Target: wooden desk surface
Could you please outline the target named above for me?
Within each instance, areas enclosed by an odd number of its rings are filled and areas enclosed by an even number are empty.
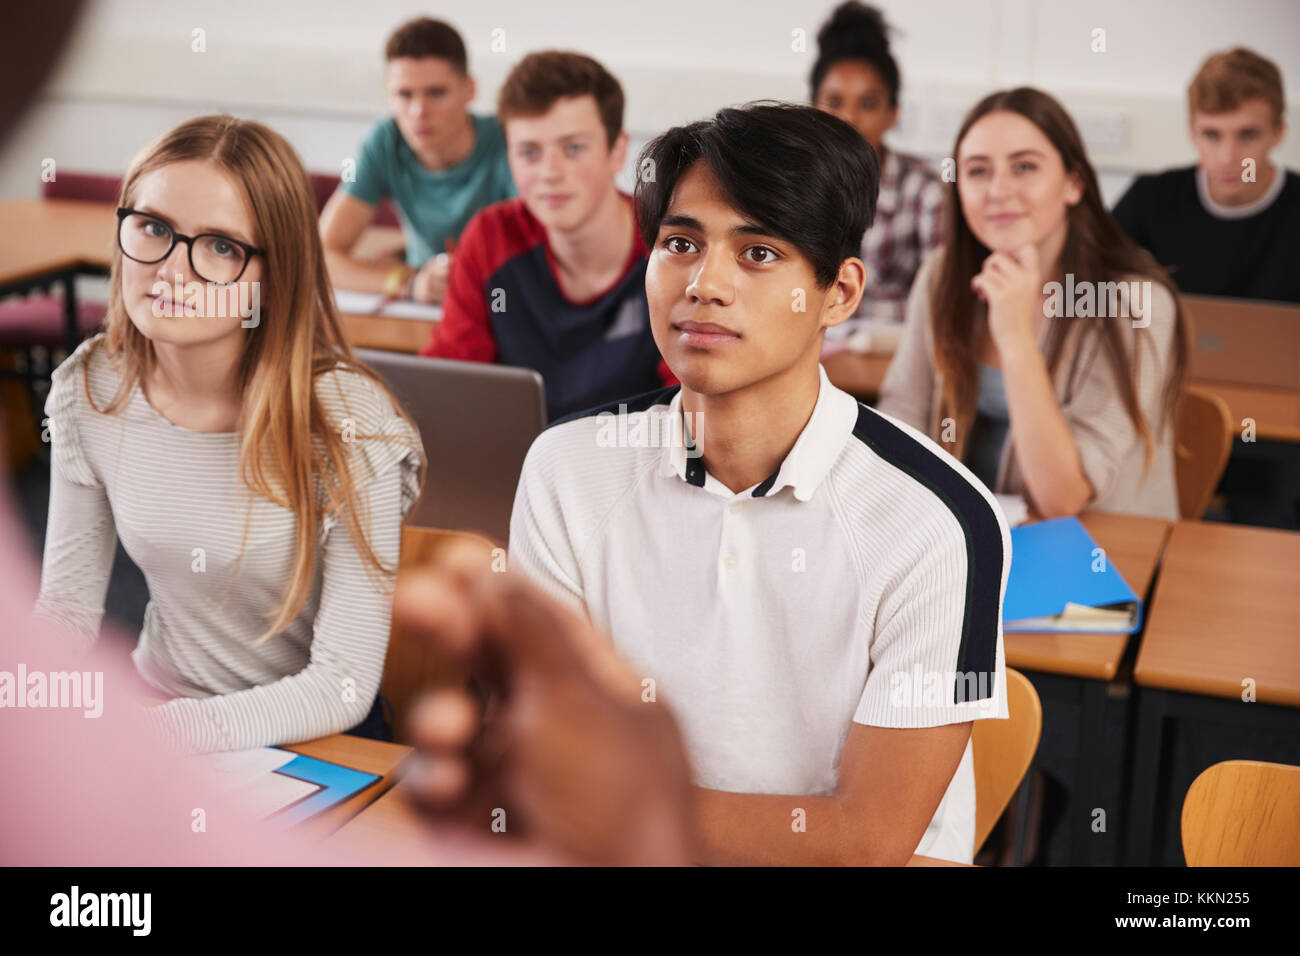
[[[1300,533],[1205,522],[1180,521],[1172,531],[1135,670],[1135,680],[1139,685],[1240,700],[1245,677],[1254,679],[1257,701],[1300,708]]]
[[[115,235],[115,206],[103,203],[66,200],[12,199],[0,203],[0,285],[20,281],[67,268],[107,267]]]
[[[342,314],[340,317],[345,335],[353,347],[375,349],[415,354],[429,342],[437,323],[432,320],[397,318],[379,315]]]
[[[865,354],[844,350],[825,357],[821,363],[832,384],[862,400],[873,400],[878,396],[880,387],[892,359],[892,353],[875,353]]]
[[[283,749],[365,772],[379,775],[381,779],[341,803],[301,824],[304,831],[322,836],[332,833],[388,791],[396,781],[400,767],[414,751],[408,746],[341,734],[299,744],[285,745]]]
[[[1258,439],[1300,443],[1300,390],[1236,384],[1207,380],[1189,380],[1188,384],[1215,393],[1226,402],[1230,410],[1235,433],[1240,436],[1243,418],[1252,418],[1256,423],[1256,434]]]
[[[108,268],[114,240],[115,207],[106,203],[65,200],[17,199],[0,202],[0,286],[68,268]],[[400,319],[378,316],[342,315],[344,330],[353,346],[414,353],[428,343],[436,322]],[[368,227],[358,242],[357,251],[362,257],[388,255],[401,240],[401,231],[390,227]]]
[[[383,859],[375,861],[392,865],[434,865],[455,861],[454,857],[449,860],[446,853],[440,855],[426,824],[408,802],[399,787],[387,792],[329,838],[329,845],[350,851],[373,854],[376,846],[384,846]],[[908,866],[962,867],[970,865],[917,855],[908,862]],[[496,862],[508,863],[512,860],[508,854]]]
[[[1104,681],[1114,679],[1128,643],[1129,635],[1062,633],[1018,633],[1004,635],[1006,664],[1017,668]],[[1162,519],[1094,511],[1081,514],[1081,521],[1115,567],[1139,596],[1146,595],[1170,533],[1171,523]]]

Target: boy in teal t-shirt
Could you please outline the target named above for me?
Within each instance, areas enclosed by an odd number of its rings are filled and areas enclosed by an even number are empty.
[[[362,292],[379,292],[424,302],[441,302],[457,237],[479,209],[515,195],[502,129],[495,118],[472,115],[467,108],[475,96],[475,82],[468,73],[465,46],[455,29],[443,22],[422,17],[398,28],[386,42],[386,85],[391,115],[376,123],[362,143],[353,168],[321,212],[320,227],[330,277],[335,287]],[[373,218],[379,202],[391,199],[403,226],[405,253],[363,258],[356,255],[356,243]]]
[[[480,208],[516,195],[507,159],[504,135],[495,117],[471,115],[475,133],[474,150],[462,162],[441,171],[426,168],[405,140],[394,117],[379,120],[362,143],[353,181],[345,181],[342,187],[348,194],[373,207],[386,198],[392,199],[400,217],[406,241],[406,263],[417,269],[438,253],[446,251],[446,239],[456,240],[467,223]]]

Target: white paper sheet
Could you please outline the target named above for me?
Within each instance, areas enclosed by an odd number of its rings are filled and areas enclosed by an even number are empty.
[[[375,313],[383,303],[386,297],[381,293],[367,293],[335,288],[334,293],[336,306],[341,313],[348,314],[370,315]]]
[[[442,306],[404,300],[392,300],[384,303],[379,309],[378,314],[387,317],[399,318],[428,321],[441,321],[443,311]]]
[[[995,494],[996,501],[1003,513],[1009,527],[1014,527],[1024,523],[1028,520],[1028,507],[1024,498],[1018,495],[1000,494]]]

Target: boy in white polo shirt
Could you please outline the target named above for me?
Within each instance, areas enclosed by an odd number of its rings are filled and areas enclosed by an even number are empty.
[[[968,862],[973,858],[974,784],[969,740],[972,719],[1006,716],[1001,603],[1011,551],[1006,526],[990,496],[963,466],[917,432],[873,411],[830,384],[817,361],[824,331],[855,313],[865,280],[858,244],[872,217],[880,167],[852,127],[810,107],[760,104],[720,111],[712,120],[672,129],[647,146],[638,164],[638,220],[650,255],[646,284],[655,341],[682,385],[561,420],[540,436],[525,461],[512,517],[511,564],[551,592],[583,606],[643,679],[644,699],[663,701],[681,724],[696,781],[694,812],[703,863],[902,864],[914,853]]]

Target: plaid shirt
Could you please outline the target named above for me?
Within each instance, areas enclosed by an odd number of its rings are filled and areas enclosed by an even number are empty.
[[[865,320],[903,321],[906,301],[916,273],[924,256],[940,244],[944,189],[940,175],[922,159],[886,149],[874,222],[863,238],[862,256],[867,272],[867,281],[862,300],[853,318],[837,327],[840,336],[849,334]]]

